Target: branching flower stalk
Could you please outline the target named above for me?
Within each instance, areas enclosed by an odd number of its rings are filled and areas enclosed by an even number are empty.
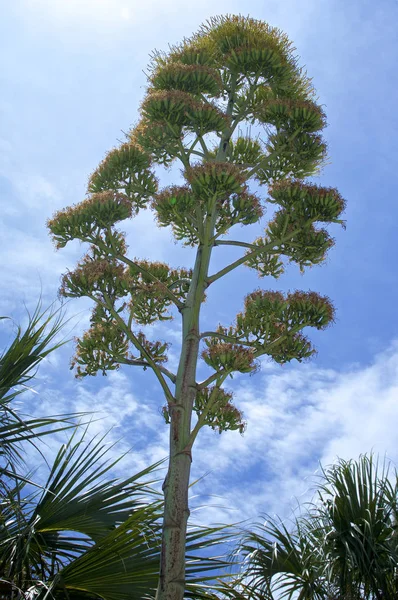
[[[90,328],[78,342],[74,364],[80,377],[117,369],[121,363],[153,370],[167,401],[163,412],[170,429],[169,469],[163,486],[165,502],[158,600],[182,600],[185,589],[185,540],[189,514],[188,495],[193,443],[201,428],[208,425],[219,432],[244,429],[243,415],[231,402],[232,395],[222,387],[226,378],[236,372],[250,373],[258,369],[257,359],[265,355],[279,363],[310,358],[315,349],[301,331],[308,327],[323,329],[333,321],[334,310],[329,300],[313,292],[294,292],[286,295],[260,289],[248,294],[234,324],[202,332],[200,325],[202,303],[214,283],[243,264],[256,271],[260,277],[280,277],[286,261],[297,263],[300,269],[321,263],[333,242],[323,225],[344,223],[340,218],[346,204],[337,191],[304,181],[324,164],[327,149],[319,133],[325,126],[325,113],[316,102],[312,85],[298,64],[286,35],[262,22],[236,15],[211,19],[197,33],[165,54],[158,52],[153,55],[148,90],[141,107],[141,117],[124,144],[110,151],[89,179],[87,200],[57,213],[47,224],[59,249],[75,238],[90,244],[90,249],[75,270],[64,275],[60,294],[69,297],[89,296],[95,303]],[[144,208],[151,208],[160,227],[170,227],[177,241],[197,249],[193,268],[175,269],[163,263],[129,258],[124,237],[115,224],[133,217]],[[172,318],[171,310],[181,315],[182,343],[177,373],[173,373],[165,367],[168,345],[148,339],[137,327]],[[262,236],[250,243],[226,238],[233,226],[258,223],[268,203],[278,208]],[[169,166],[180,160],[185,183],[160,189],[152,168],[156,165]],[[222,252],[225,245],[242,248],[242,256],[216,273],[208,272],[213,251]],[[205,381],[197,381],[197,365],[202,359],[212,371]],[[260,131],[256,138],[239,133],[246,123]],[[268,185],[268,197],[262,199],[251,189]]]

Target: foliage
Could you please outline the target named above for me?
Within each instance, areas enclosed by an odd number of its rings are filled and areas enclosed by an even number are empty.
[[[239,590],[240,597],[250,599],[290,598],[294,596],[306,600],[322,600],[335,598],[382,599],[392,600],[397,597],[398,589],[397,570],[398,566],[397,521],[398,482],[397,471],[391,473],[385,462],[381,469],[372,456],[364,455],[357,461],[340,461],[323,471],[314,500],[301,515],[295,518],[291,527],[287,527],[281,519],[267,518],[266,523],[244,535],[241,549],[246,566],[239,582],[224,587],[224,594],[230,598],[237,598],[232,589]]]
[[[20,442],[29,441],[32,445],[39,438],[48,434],[63,430],[74,426],[73,417],[79,415],[58,415],[53,417],[35,418],[26,418],[15,410],[13,402],[19,395],[28,389],[35,377],[36,369],[43,360],[65,343],[53,341],[59,334],[63,324],[63,318],[60,311],[51,309],[42,310],[40,301],[31,315],[28,312],[28,323],[25,329],[18,326],[11,342],[0,357],[0,473],[10,475],[15,473],[23,458],[23,451]],[[1,317],[2,321],[10,317]]]

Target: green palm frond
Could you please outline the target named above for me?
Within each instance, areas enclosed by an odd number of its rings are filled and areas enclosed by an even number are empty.
[[[318,512],[328,533],[325,537],[324,549],[329,558],[329,569],[332,574],[338,574],[340,587],[350,592],[363,588],[376,595],[380,592],[384,598],[395,597],[397,590],[397,583],[395,579],[395,572],[398,566],[398,555],[394,532],[395,528],[393,519],[397,501],[397,472],[393,473],[390,480],[389,470],[384,462],[380,471],[378,462],[371,456],[360,456],[359,461],[340,461],[335,465],[323,471],[324,482],[318,489]]]
[[[0,568],[9,581],[23,589],[32,588],[36,593],[76,600],[101,597],[107,600],[115,600],[154,597],[159,574],[162,505],[159,493],[152,487],[155,468],[159,468],[160,462],[122,481],[108,476],[122,457],[111,459],[113,446],[107,444],[103,437],[87,441],[85,432],[80,436],[75,432],[67,443],[60,448],[42,491],[25,492],[26,484],[19,482],[8,494],[4,494],[1,509],[2,524],[0,539]],[[187,598],[209,598],[217,586],[216,577],[232,565],[230,561],[222,556],[214,556],[214,548],[227,543],[232,533],[221,527],[211,528],[197,527],[189,531],[187,539]]]
[[[40,300],[33,313],[29,314],[29,321],[24,331],[18,326],[14,339],[0,357],[0,402],[4,408],[10,401],[23,390],[15,390],[16,387],[24,386],[36,376],[33,371],[43,359],[67,342],[53,343],[54,338],[58,335],[63,325],[63,316],[60,310],[54,311],[50,308],[42,311]]]
[[[59,567],[74,558],[118,526],[121,522],[126,521],[135,510],[148,504],[147,497],[156,495],[148,483],[143,483],[142,479],[152,473],[160,463],[154,465],[123,481],[104,478],[120,459],[112,460],[106,459],[113,447],[104,443],[103,437],[86,443],[86,431],[78,438],[76,430],[67,444],[62,446],[56,457],[47,482],[40,493],[36,491],[24,497],[23,524],[14,517],[7,519],[15,524],[5,532],[0,550],[1,561],[9,563],[8,569],[16,573],[22,573],[26,568],[23,563],[28,563],[33,573],[40,574],[40,579],[44,580],[51,572],[50,563],[55,561]],[[21,495],[23,484],[19,482],[14,488],[12,497],[8,496],[8,511],[21,511]]]
[[[154,598],[158,581],[161,538],[161,502],[136,509],[129,519],[102,539],[81,556],[63,569],[55,583],[60,594],[65,589],[65,597],[76,599],[81,594],[99,596],[108,600],[116,600]],[[213,572],[225,569],[232,564],[224,558],[207,557],[200,553],[217,544],[226,544],[230,535],[220,533],[221,528],[199,528],[187,535],[187,586],[186,597],[196,599],[213,597],[213,591],[217,586]]]
[[[280,520],[272,518],[254,530],[243,534],[241,550],[246,562],[244,570],[236,581],[234,592],[230,583],[225,587],[224,594],[227,598],[238,599],[241,592],[247,600],[272,600],[276,598],[297,598],[301,600],[329,600],[333,598],[345,598],[394,600],[398,595],[398,554],[397,521],[398,483],[397,472],[390,473],[384,462],[381,469],[372,456],[365,455],[354,461],[339,460],[336,464],[322,471],[315,500],[308,504],[306,512],[295,518],[289,528]]]
[[[109,533],[83,554],[64,568],[60,573],[55,583],[58,594],[65,593],[65,598],[79,598],[82,592],[86,595],[97,596],[111,600],[124,600],[128,598],[135,600],[153,596],[157,585],[159,565],[159,511],[157,506],[152,505],[139,508],[121,525]]]
[[[119,456],[115,459],[108,458],[114,446],[105,443],[105,436],[92,439],[87,442],[85,433],[79,438],[76,431],[71,437],[68,443],[61,447],[56,457],[43,493],[37,504],[33,518],[39,518],[39,530],[44,531],[75,531],[85,535],[96,541],[103,537],[117,525],[127,520],[132,511],[146,503],[144,499],[158,494],[150,487],[150,482],[143,484],[142,479],[152,473],[163,461],[157,463],[122,481],[112,478],[104,480],[104,476],[110,472],[123,457]]]
[[[273,598],[276,592],[280,598],[289,598],[292,594],[298,594],[301,599],[316,599],[324,597],[324,584],[322,574],[322,567],[314,541],[298,519],[294,521],[292,531],[288,530],[284,523],[278,519],[268,518],[267,522],[245,535],[242,546],[242,551],[248,559],[249,565],[247,576],[248,587],[259,590],[265,598]]]
[[[21,447],[21,442],[29,440],[32,444],[39,437],[75,426],[75,418],[82,415],[57,415],[52,417],[24,419],[12,406],[12,401],[29,387],[26,385],[34,379],[38,365],[51,353],[63,345],[66,341],[54,342],[64,324],[63,316],[60,310],[47,309],[42,311],[40,300],[32,314],[28,313],[29,319],[25,329],[18,327],[13,339],[0,356],[0,458],[3,469],[14,465],[22,460]],[[12,468],[7,471],[9,476],[12,472]],[[8,319],[7,316],[0,319]]]

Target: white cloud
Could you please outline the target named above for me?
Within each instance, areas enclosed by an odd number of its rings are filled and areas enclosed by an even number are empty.
[[[223,497],[226,505],[238,511],[239,516],[257,516],[263,513],[286,514],[299,498],[308,497],[319,462],[325,466],[339,458],[357,458],[362,453],[373,451],[397,461],[396,426],[398,419],[398,344],[394,343],[389,350],[375,357],[374,363],[366,367],[353,367],[343,372],[320,369],[314,364],[302,365],[284,370],[279,368],[269,369],[259,381],[243,379],[236,387],[236,403],[244,412],[247,422],[247,431],[243,437],[235,433],[222,434],[218,439],[208,431],[202,433],[194,453],[195,473],[211,468],[211,474],[204,481],[205,491],[213,491]],[[213,516],[221,519],[222,511],[213,511]]]
[[[372,364],[366,367],[355,366],[342,372],[317,367],[315,363],[285,368],[267,365],[262,374],[251,379],[242,376],[235,386],[236,403],[244,412],[247,422],[247,432],[241,437],[236,431],[219,435],[209,430],[202,430],[193,451],[193,479],[208,475],[193,487],[191,503],[195,520],[223,522],[239,521],[246,518],[256,518],[265,513],[287,515],[290,509],[310,496],[319,462],[326,467],[338,457],[355,459],[362,453],[373,451],[397,461],[396,432],[398,417],[398,341],[385,352],[376,356]],[[47,380],[39,401],[35,395],[35,413],[40,414],[76,411],[94,411],[101,419],[92,423],[89,433],[101,435],[112,428],[108,441],[122,440],[112,451],[115,456],[131,448],[131,453],[123,459],[117,474],[125,475],[163,458],[167,454],[168,430],[160,414],[162,399],[154,393],[151,386],[138,388],[135,380],[130,380],[131,369],[110,374],[103,382],[99,391],[93,391],[90,381],[71,385],[66,395],[54,390],[54,372]]]

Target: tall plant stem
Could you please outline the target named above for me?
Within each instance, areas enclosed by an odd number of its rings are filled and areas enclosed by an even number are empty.
[[[175,394],[175,404],[169,405],[170,419],[169,457],[169,468],[163,485],[164,497],[164,512],[159,583],[156,600],[183,600],[185,589],[185,553],[187,524],[189,516],[188,493],[192,458],[191,447],[191,423],[193,407],[197,392],[196,375],[200,341],[200,331],[199,327],[200,311],[207,284],[211,254],[214,244],[215,223],[217,216],[217,199],[215,198],[211,211],[205,219],[203,226],[203,241],[199,244],[189,292],[184,306],[180,311],[182,315],[182,346],[177,374]],[[225,160],[226,153],[231,133],[229,129],[223,133],[217,155],[217,160]],[[232,114],[236,83],[236,76],[232,82],[227,110],[228,117]]]

